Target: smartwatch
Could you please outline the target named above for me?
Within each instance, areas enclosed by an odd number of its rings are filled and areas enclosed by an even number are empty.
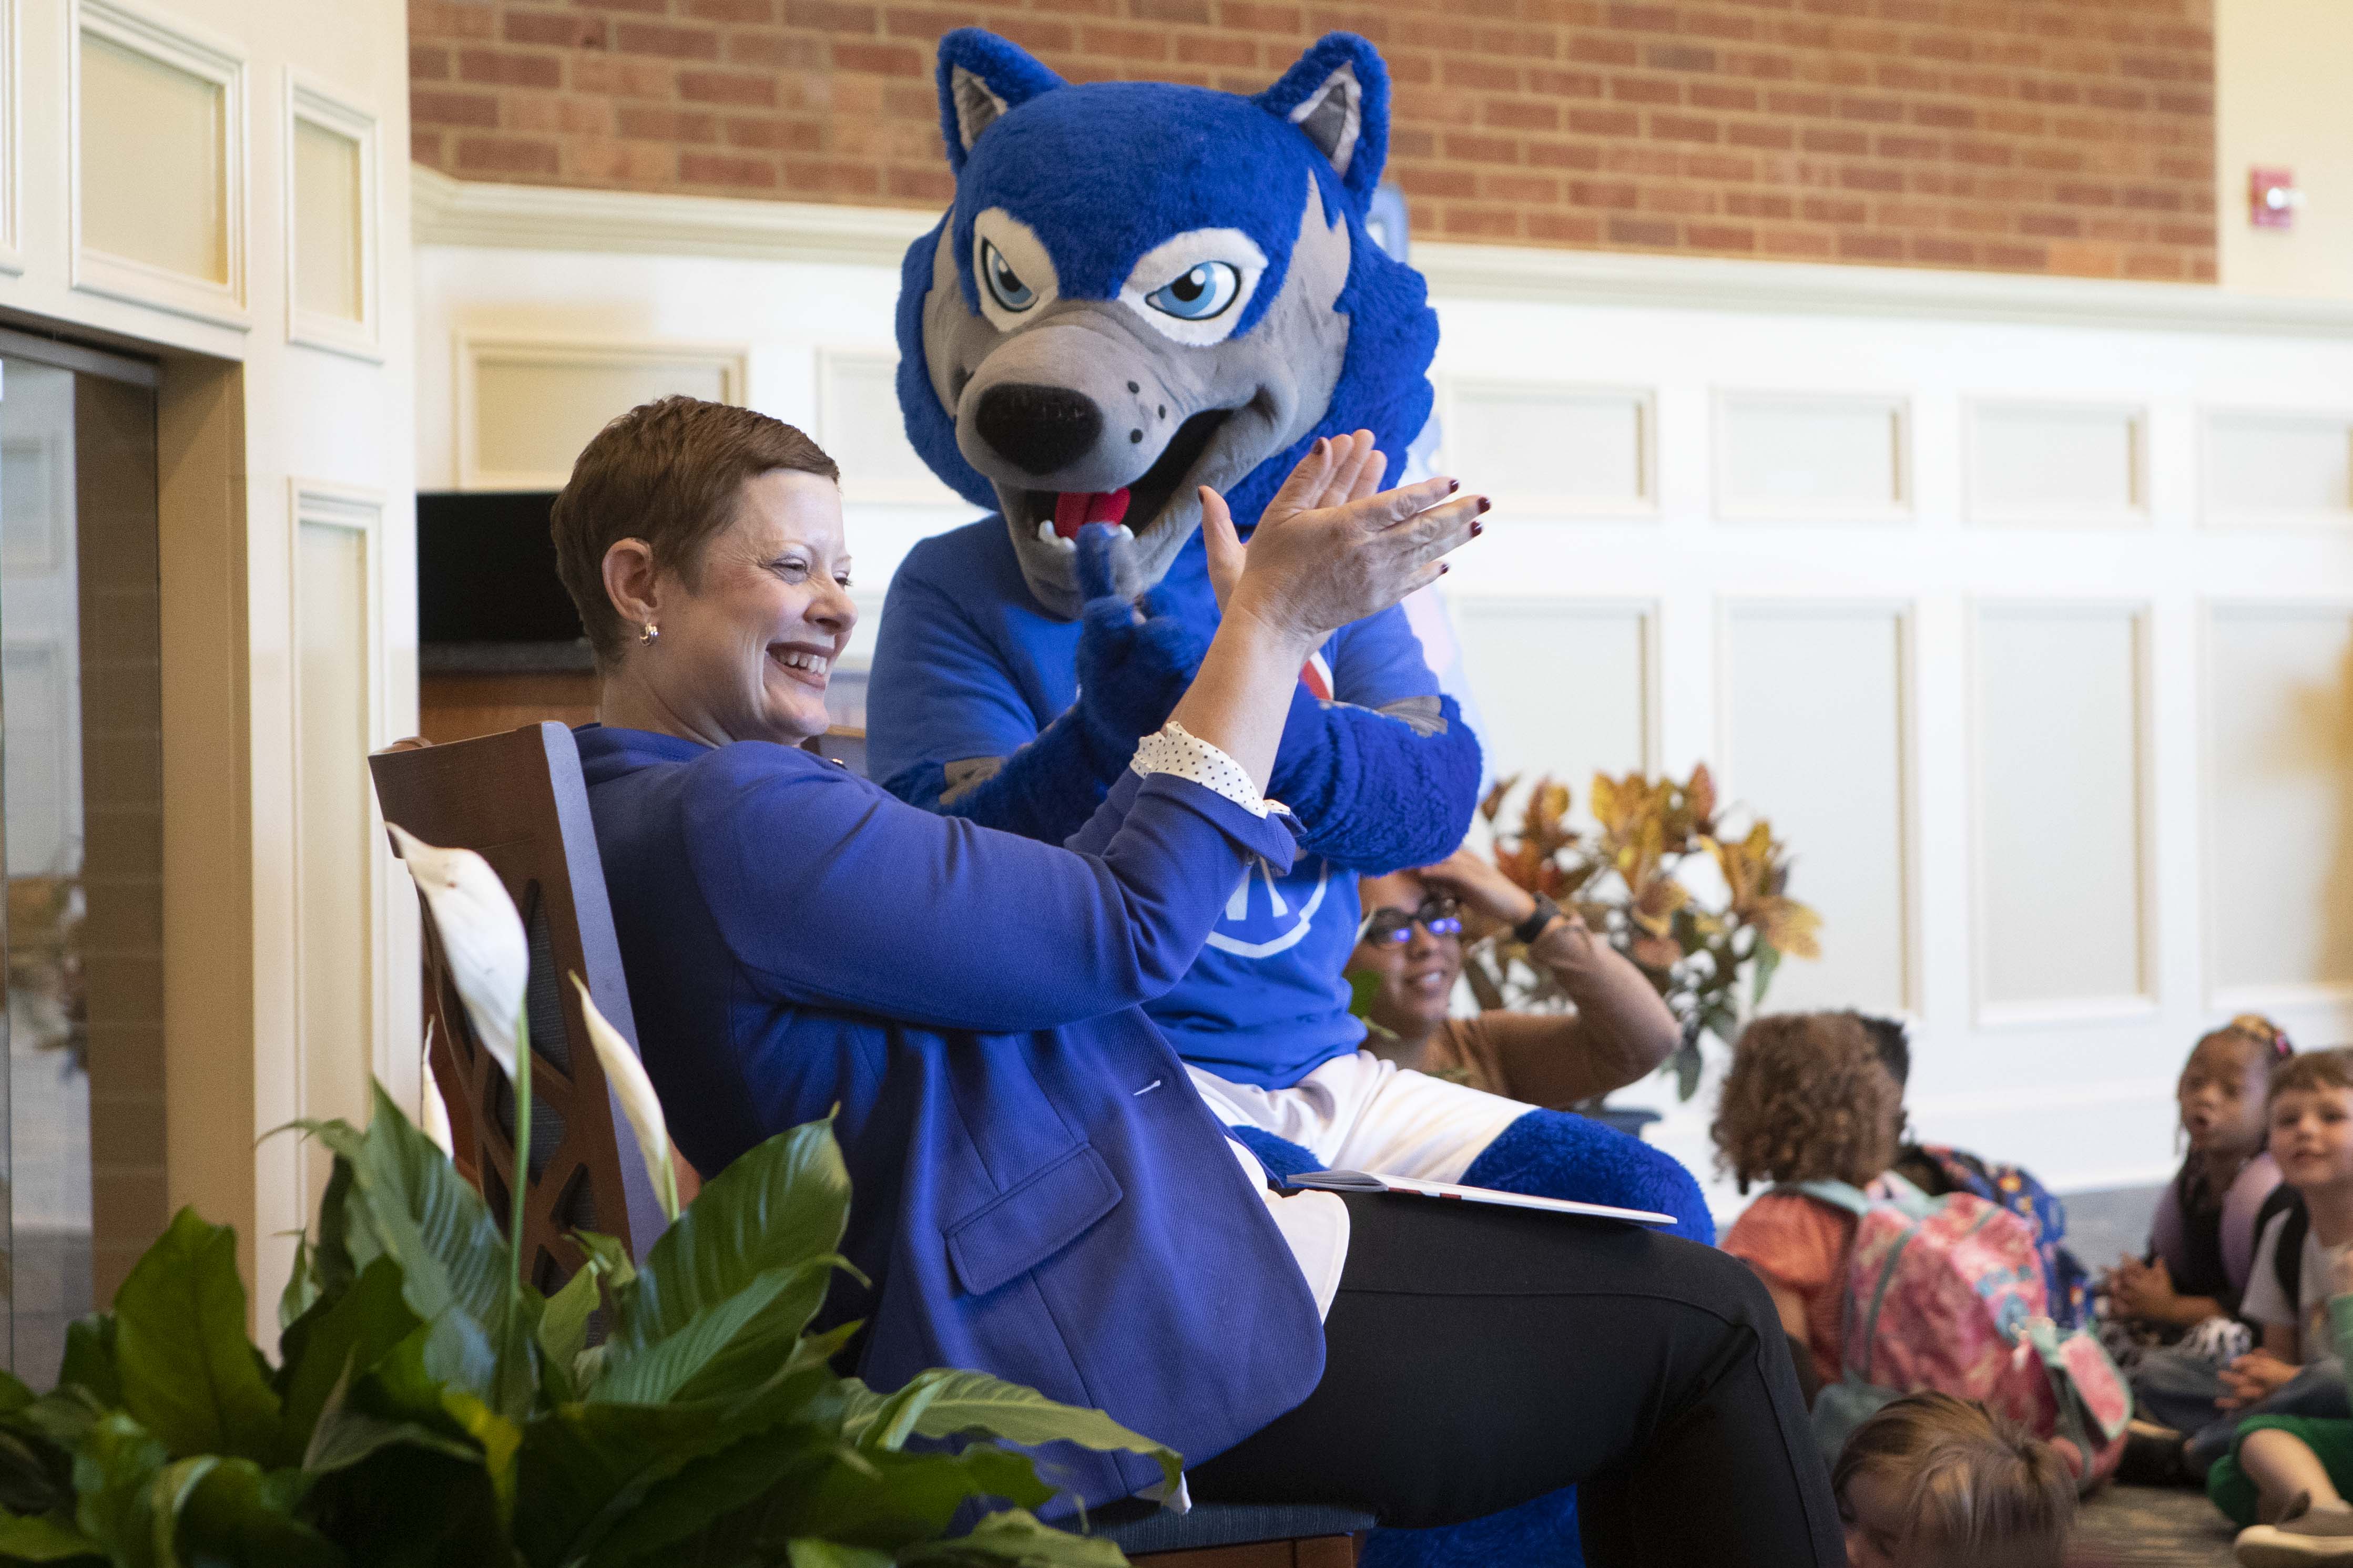
[[[1532,945],[1552,921],[1560,916],[1561,911],[1553,900],[1541,893],[1534,894],[1535,907],[1531,914],[1511,930],[1514,939],[1524,945]]]

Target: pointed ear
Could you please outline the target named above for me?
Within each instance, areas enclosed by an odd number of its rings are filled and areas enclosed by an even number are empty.
[[[1361,207],[1378,183],[1386,157],[1389,92],[1386,67],[1369,42],[1353,34],[1332,33],[1316,42],[1280,80],[1254,100],[1270,112],[1296,126],[1330,162]]]
[[[937,51],[937,81],[943,133],[952,171],[960,175],[973,143],[1003,112],[1063,83],[1060,78],[1015,44],[981,29],[962,27],[942,37]]]

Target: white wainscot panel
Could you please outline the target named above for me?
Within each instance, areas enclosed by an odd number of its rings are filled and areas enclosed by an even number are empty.
[[[78,0],[68,62],[69,188],[73,286],[198,318],[240,326],[247,322],[247,63],[238,48],[114,0]]]
[[[816,357],[818,423],[816,437],[839,468],[844,499],[853,503],[962,504],[958,497],[933,473],[909,442],[896,389],[898,356],[894,349],[820,349]]]
[[[1450,601],[1466,673],[1480,708],[1489,769],[1493,776],[1548,774],[1569,786],[1581,811],[1596,771],[1619,774],[1652,766],[1656,751],[1654,608],[1646,603],[1493,600],[1464,596]]]
[[[289,72],[285,104],[288,300],[289,340],[370,360],[380,358],[380,313],[378,306],[377,122],[374,115]]]
[[[1907,518],[1912,508],[1907,400],[1896,395],[1725,391],[1716,399],[1715,462],[1717,511],[1725,520],[1798,521],[1896,521]]]
[[[1445,400],[1443,469],[1518,515],[1643,519],[1657,516],[1655,395],[1651,389],[1450,379]]]
[[[2147,522],[2146,468],[2146,411],[2137,405],[1981,400],[1968,405],[1965,486],[1969,521],[1977,523],[2066,527],[2137,525]]]
[[[374,873],[382,831],[374,826],[365,757],[375,737],[378,706],[370,672],[379,640],[372,584],[381,504],[358,493],[294,482],[292,708],[297,811],[294,826],[298,1019],[301,1102],[311,1114],[356,1116],[366,1103],[375,1041],[376,893]],[[330,1172],[322,1150],[309,1160],[309,1179],[316,1189]]]
[[[2146,1014],[2152,1005],[2148,949],[2142,618],[2137,606],[2006,605],[1981,607],[1975,623],[1975,755],[1978,1000],[1981,1024],[2041,1023]]]
[[[2353,607],[2224,605],[2210,612],[2205,653],[2204,736],[2212,1000],[2216,1007],[2268,1009],[2353,994],[2353,806],[2346,789],[2353,766]]]
[[[1769,819],[1793,855],[1790,893],[1822,914],[1822,955],[1819,962],[1789,961],[1778,970],[1767,1001],[1775,1010],[1855,1007],[1881,1013],[1915,1011],[1910,931],[1905,615],[1896,606],[1747,604],[1730,605],[1725,617],[1723,783],[1731,797]]]
[[[460,488],[473,489],[554,489],[563,486],[580,450],[610,419],[643,403],[674,394],[734,405],[744,401],[746,352],[741,345],[557,341],[460,331],[457,342],[457,428]]]
[[[2263,528],[2347,527],[2353,524],[2353,416],[2342,413],[2211,409],[2204,414],[2202,518],[2209,526]]]

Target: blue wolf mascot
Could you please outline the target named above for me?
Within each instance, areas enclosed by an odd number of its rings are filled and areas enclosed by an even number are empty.
[[[1008,41],[969,28],[942,38],[937,74],[944,144],[957,184],[953,209],[906,254],[898,316],[900,398],[912,443],[952,489],[995,515],[919,543],[890,586],[868,692],[872,775],[908,802],[1056,843],[1076,831],[1189,681],[1218,614],[1199,537],[1198,485],[1222,491],[1244,534],[1315,438],[1368,427],[1395,471],[1430,415],[1437,322],[1419,275],[1384,253],[1364,226],[1387,150],[1388,77],[1362,38],[1331,34],[1255,99],[1166,83],[1068,84]],[[1423,1174],[1521,1191],[1668,1209],[1697,1240],[1714,1238],[1696,1185],[1672,1160],[1580,1118],[1529,1109],[1376,1062],[1342,973],[1360,925],[1356,877],[1439,861],[1461,844],[1476,802],[1478,743],[1431,674],[1400,607],[1338,632],[1303,672],[1268,793],[1295,813],[1303,854],[1291,872],[1247,876],[1194,969],[1149,1012],[1192,1067],[1206,1100],[1277,1174],[1331,1162],[1329,1129],[1298,1114],[1302,1080],[1354,1073],[1388,1096],[1461,1096],[1429,1113],[1458,1131]],[[1450,1531],[1459,1552],[1487,1521]]]

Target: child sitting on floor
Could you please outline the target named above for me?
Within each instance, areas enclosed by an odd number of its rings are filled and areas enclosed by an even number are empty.
[[[1895,1399],[1862,1423],[1851,1436],[1833,1470],[1833,1488],[1844,1528],[1850,1568],[2061,1568],[2075,1506],[2074,1479],[2054,1448],[1973,1402],[1933,1391]]]
[[[2274,1072],[2269,1092],[2269,1151],[2296,1198],[2264,1225],[2241,1310],[2260,1329],[2260,1346],[2221,1370],[2221,1395],[2214,1402],[2226,1414],[2193,1436],[2187,1450],[2191,1468],[2207,1472],[2210,1495],[2242,1524],[2253,1521],[2253,1498],[2233,1492],[2230,1467],[2216,1461],[2237,1447],[2250,1416],[2348,1417],[2343,1364],[2337,1357],[2330,1300],[2337,1291],[2337,1266],[2353,1247],[2353,1050],[2335,1049],[2295,1055]]]
[[[2253,1348],[2253,1332],[2238,1315],[2253,1268],[2258,1215],[2280,1181],[2279,1168],[2264,1148],[2268,1129],[2266,1104],[2273,1071],[2292,1054],[2284,1032],[2260,1016],[2243,1015],[2200,1039],[2176,1085],[2180,1126],[2189,1151],[2182,1165],[2158,1202],[2147,1258],[2123,1258],[2105,1279],[2104,1343],[2130,1376],[2142,1419],[2136,1438],[2163,1446],[2167,1436],[2195,1431],[2221,1416],[2221,1369]]]
[[[1753,1181],[1783,1184],[1833,1180],[1863,1189],[1888,1171],[1895,1157],[1902,1113],[1900,1092],[1862,1023],[1851,1014],[1789,1014],[1758,1017],[1739,1037],[1712,1131],[1721,1169],[1733,1175],[1745,1194]],[[1847,1258],[1857,1222],[1852,1212],[1803,1194],[1769,1191],[1752,1203],[1723,1238],[1722,1248],[1743,1259],[1760,1276],[1778,1308],[1810,1402],[1818,1387],[1841,1379]]]
[[[2353,1488],[2353,1419],[2263,1415],[2246,1419],[2235,1431],[2233,1451],[2217,1462],[2208,1475],[2209,1495],[2226,1515],[2245,1528],[2237,1541],[2237,1560],[2247,1568],[2293,1564],[2353,1564],[2353,1509],[2343,1494]],[[2338,1249],[2327,1273],[2327,1316],[2333,1342],[2340,1358],[2353,1349],[2353,1249]]]

